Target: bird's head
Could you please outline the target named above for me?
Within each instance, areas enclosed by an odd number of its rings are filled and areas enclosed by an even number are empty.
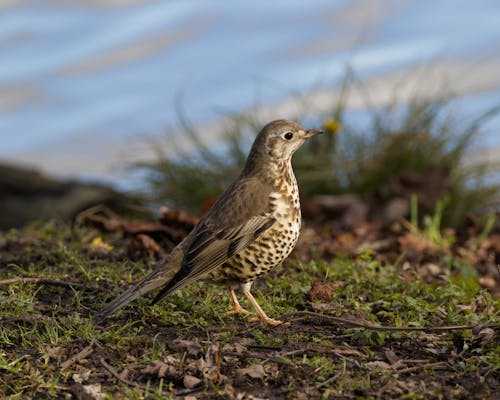
[[[292,156],[305,141],[322,131],[307,129],[293,121],[285,120],[276,120],[265,125],[256,138],[254,142],[247,161],[247,167],[252,169],[263,164],[271,163],[280,164],[289,162]]]

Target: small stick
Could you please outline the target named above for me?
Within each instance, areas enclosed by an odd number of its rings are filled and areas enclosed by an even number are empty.
[[[94,351],[93,346],[93,342],[92,344],[87,346],[83,349],[77,354],[67,360],[63,363],[61,365],[61,371],[65,370],[75,363],[80,361],[84,359]]]
[[[315,388],[316,390],[321,388],[336,380],[343,372],[343,371],[340,372],[322,382],[314,386],[314,390]]]
[[[317,313],[309,311],[300,311],[292,314],[292,315],[317,317],[325,320],[332,321],[352,326],[353,327],[358,327],[378,331],[415,331],[434,332],[473,329],[479,327],[499,328],[500,324],[493,324],[459,325],[438,326],[416,327],[406,327],[384,326],[376,326],[355,321],[339,317],[336,317],[324,314]],[[299,321],[305,318],[298,318],[293,321]]]
[[[106,362],[103,357],[100,357],[99,360],[100,362],[107,371],[111,373],[114,377],[123,383],[129,386],[138,388],[146,391],[152,394],[154,394],[157,392],[144,385],[134,382],[131,381],[121,377],[116,370],[116,369]]]
[[[393,371],[397,374],[401,374],[416,371],[414,370],[424,369],[428,367],[432,367],[444,365],[448,364],[445,362],[436,362],[434,363],[424,364],[420,364],[415,366],[403,368],[398,370],[399,369],[397,369]]]
[[[44,284],[57,286],[70,287],[84,287],[84,285],[80,283],[76,283],[44,278],[28,277],[17,277],[4,280],[0,280],[0,286],[13,284],[18,283],[27,283]]]

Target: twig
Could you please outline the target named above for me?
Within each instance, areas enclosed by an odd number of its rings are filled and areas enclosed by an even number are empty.
[[[65,370],[75,363],[80,361],[84,359],[94,351],[94,343],[88,345],[77,354],[67,360],[61,364],[61,371]]]
[[[338,373],[329,378],[322,382],[314,386],[314,390],[315,388],[316,390],[321,388],[336,380],[343,372],[344,371],[342,371]]]
[[[311,349],[305,348],[301,348],[303,349],[298,349],[290,351],[284,353],[280,353],[279,356],[284,357],[294,356],[298,356],[303,354],[310,350]]]
[[[100,357],[99,360],[100,362],[107,371],[111,373],[114,377],[123,383],[129,386],[141,389],[146,391],[152,394],[156,394],[157,392],[144,385],[128,380],[120,376],[114,367],[113,367],[105,361],[103,357]]]
[[[13,284],[18,283],[29,283],[42,284],[58,286],[69,287],[82,287],[86,286],[80,283],[69,282],[58,280],[44,278],[26,277],[16,277],[0,281],[0,286]]]
[[[56,390],[72,392],[74,391],[74,386],[59,384],[53,385],[53,382],[44,382],[46,383],[42,383],[37,387],[45,389],[56,389]]]
[[[291,314],[292,315],[308,317],[309,316],[318,318],[343,324],[348,325],[352,327],[356,327],[368,329],[376,331],[416,331],[433,332],[474,329],[478,327],[500,328],[500,324],[486,324],[464,325],[431,326],[423,327],[406,327],[384,326],[376,326],[339,317],[308,311],[299,311]],[[299,321],[305,318],[298,318],[293,321]]]
[[[400,369],[395,369],[394,372],[398,374],[401,374],[416,371],[414,370],[424,369],[428,367],[433,367],[448,364],[445,362],[434,362],[436,363],[423,364],[415,365],[417,366],[408,367]]]
[[[295,363],[288,361],[284,355],[278,354],[271,356],[264,354],[250,352],[246,352],[242,353],[229,351],[224,351],[224,356],[230,356],[240,358],[254,358],[263,360],[262,363],[270,361],[274,362],[278,364],[285,365],[289,366]],[[301,350],[300,353],[306,352]]]

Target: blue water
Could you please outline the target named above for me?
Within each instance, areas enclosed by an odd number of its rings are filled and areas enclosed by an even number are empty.
[[[256,104],[275,104],[295,91],[303,93],[319,88],[336,87],[349,64],[362,79],[371,80],[417,66],[446,61],[453,65],[469,63],[486,67],[500,61],[500,2],[496,0],[447,0],[301,1],[233,1],[207,0],[135,1],[121,2],[106,0],[92,2],[51,0],[36,2],[13,2],[0,10],[0,159],[30,164],[61,175],[114,180],[124,155],[143,134],[161,135],[178,126],[178,106],[179,102],[188,118],[198,125],[221,118],[221,111],[241,112]],[[500,103],[500,70],[497,78],[465,92],[459,109],[478,113]],[[497,118],[489,124],[483,142],[489,146],[500,146],[499,123]]]

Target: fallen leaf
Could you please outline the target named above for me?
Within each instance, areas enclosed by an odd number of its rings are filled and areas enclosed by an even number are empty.
[[[491,328],[482,328],[476,336],[476,338],[480,340],[481,344],[483,346],[489,343],[495,338],[496,334],[496,332]]]
[[[193,227],[197,224],[200,218],[189,213],[185,211],[179,210],[172,210],[165,207],[161,207],[160,210],[163,216],[161,222],[166,225],[174,227],[184,227],[187,231],[191,231]]]
[[[238,342],[234,343],[226,344],[223,348],[223,352],[232,352],[237,354],[238,355],[242,355],[248,353],[248,349],[240,343]]]
[[[246,376],[247,376],[254,379],[264,379],[267,375],[262,365],[260,364],[253,364],[251,366],[237,370],[236,373],[237,377],[242,378]]]
[[[355,349],[343,347],[335,347],[337,346],[333,347],[332,352],[336,354],[348,356],[353,356],[364,357],[364,354],[363,354],[359,351]]]
[[[311,397],[306,394],[307,393],[301,392],[296,392],[295,395],[295,399],[298,400],[307,400]]]
[[[88,371],[78,374],[73,374],[72,377],[73,381],[80,384],[88,380],[92,372],[93,371],[89,370]]]
[[[427,263],[422,266],[427,269],[432,276],[436,277],[443,274],[443,271],[441,267],[434,263]]]
[[[492,276],[488,275],[479,278],[478,281],[481,286],[488,289],[492,289],[496,287],[497,285],[496,279]]]
[[[404,361],[399,357],[390,349],[385,349],[384,354],[392,369],[397,369],[401,367],[404,363]]]
[[[185,388],[190,389],[191,389],[199,385],[202,381],[202,380],[198,378],[191,375],[184,375],[183,382]]]
[[[91,384],[87,385],[82,386],[85,393],[92,397],[93,399],[98,400],[107,398],[106,394],[101,391],[101,385],[99,384]]]
[[[384,361],[371,361],[373,362],[368,362],[364,364],[368,369],[373,370],[379,369],[382,370],[390,370],[392,369],[391,365]]]
[[[156,260],[161,258],[165,256],[166,254],[162,247],[151,237],[145,234],[139,234],[130,242],[128,252],[133,256],[138,254],[143,256],[151,260]]]
[[[125,368],[123,370],[118,373],[118,375],[121,379],[125,380],[129,380],[128,379],[131,371],[129,370],[131,369]]]
[[[170,377],[177,380],[183,377],[183,371],[178,367],[180,364],[179,360],[174,357],[169,355],[163,360],[157,360],[150,364],[144,367],[141,372],[144,374],[155,376],[159,378]]]
[[[426,254],[434,254],[438,255],[442,253],[442,249],[437,246],[429,241],[424,235],[415,234],[412,232],[408,232],[404,235],[397,238],[400,247],[400,251],[407,253],[408,258],[419,260]]]
[[[61,355],[62,351],[62,347],[56,346],[55,347],[47,346],[46,348],[46,352],[44,356],[46,358],[59,359]]]
[[[169,347],[173,350],[179,352],[186,352],[190,355],[195,356],[197,356],[203,352],[203,349],[201,345],[197,342],[189,340],[179,339],[175,339],[170,343]]]

